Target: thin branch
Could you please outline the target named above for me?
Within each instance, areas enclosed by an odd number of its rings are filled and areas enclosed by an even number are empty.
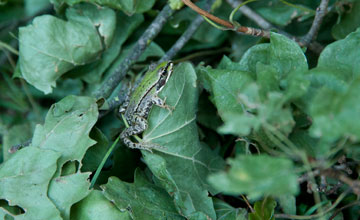
[[[275,29],[275,28],[272,24],[267,21],[261,16],[255,12],[250,8],[247,6],[245,5],[241,7],[240,6],[239,11],[242,13],[247,17],[257,24],[259,27],[266,30]],[[227,1],[231,6],[231,7],[235,8],[242,3],[242,1],[232,0],[227,0]]]
[[[287,37],[292,40],[296,41],[300,46],[306,46],[302,43],[301,39],[294,36],[282,30],[277,28],[273,25],[267,21],[255,12],[249,7],[245,5],[241,7],[240,7],[239,11],[240,11],[247,17],[258,25],[258,26],[266,31],[272,29],[277,30],[275,31]],[[324,47],[317,42],[311,42],[308,46],[311,51],[313,51],[318,54],[322,51]],[[236,8],[240,3],[241,5],[242,1],[236,0],[227,0],[228,3],[234,8]]]
[[[296,219],[300,220],[304,219],[312,219],[321,217],[333,210],[345,197],[348,193],[347,191],[346,191],[341,194],[340,195],[335,201],[332,205],[323,212],[311,215],[299,215],[281,214],[276,214],[273,216],[277,219]]]
[[[184,46],[198,29],[201,23],[202,24],[204,20],[202,16],[198,15],[192,22],[188,27],[187,29],[176,42],[167,52],[158,62],[159,63],[169,60],[171,60]],[[211,9],[211,5],[215,2],[215,0],[211,0],[206,3],[204,10],[208,11]]]
[[[162,29],[162,28],[174,11],[170,7],[167,3],[157,16],[142,35],[132,49],[127,55],[123,62],[118,66],[113,74],[107,79],[103,85],[99,90],[94,93],[95,97],[98,98],[104,97],[105,98],[109,97],[118,84],[123,79],[133,63],[141,56],[149,44],[157,35]]]
[[[195,5],[194,3],[189,0],[182,0],[186,5],[201,15],[225,27],[231,30],[242,33],[248,35],[255,36],[259,36],[269,38],[270,36],[270,32],[259,29],[243,26],[241,26],[235,25],[228,21],[222,19],[211,14]]]
[[[336,210],[333,214],[328,220],[332,220],[343,210],[348,208],[352,206],[359,205],[360,205],[360,201],[355,201],[353,202],[348,204]]]
[[[329,0],[321,0],[321,2],[318,8],[317,8],[315,17],[311,27],[308,33],[303,37],[302,42],[305,46],[309,45],[309,43],[313,41],[317,36],[322,22],[327,12],[327,8],[328,6]]]

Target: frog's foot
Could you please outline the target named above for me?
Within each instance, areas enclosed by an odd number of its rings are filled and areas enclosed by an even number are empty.
[[[145,146],[140,143],[136,143],[131,141],[129,137],[127,137],[123,138],[123,140],[124,144],[130,148],[134,149],[145,150],[146,150],[152,153],[152,152],[151,148],[149,148]]]

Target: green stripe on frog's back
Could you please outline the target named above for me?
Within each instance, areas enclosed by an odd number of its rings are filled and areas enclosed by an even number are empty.
[[[131,96],[128,108],[130,112],[127,113],[134,113],[139,111],[138,107],[139,108],[144,100],[150,93],[154,93],[154,96],[157,91],[157,88],[156,88],[159,84],[159,82],[163,82],[162,78],[164,77],[168,78],[169,74],[171,74],[172,70],[173,63],[169,62],[162,62],[164,63],[159,64],[156,68],[147,72],[141,82],[135,90]],[[171,71],[167,74],[164,75],[159,73],[164,71],[169,72],[167,71]]]

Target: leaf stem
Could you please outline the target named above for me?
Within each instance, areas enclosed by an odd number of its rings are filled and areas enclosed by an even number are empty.
[[[100,173],[108,158],[114,149],[120,138],[120,134],[117,138],[106,153],[98,167],[91,181],[90,189],[93,188],[99,175],[100,175]]]

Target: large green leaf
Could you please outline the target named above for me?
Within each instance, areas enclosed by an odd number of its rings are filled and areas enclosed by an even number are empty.
[[[98,117],[98,111],[95,98],[74,96],[68,96],[50,107],[49,111],[45,119],[44,125],[37,125],[34,134],[31,145],[43,149],[50,149],[61,153],[61,157],[58,162],[58,172],[61,168],[67,161],[74,160],[81,161],[87,149],[96,142],[89,138],[90,131],[96,122]]]
[[[360,139],[360,127],[354,122],[359,118],[358,95],[360,83],[359,79],[360,67],[360,60],[356,48],[360,46],[360,28],[357,31],[350,34],[344,39],[335,42],[327,46],[321,54],[319,58],[317,69],[310,71],[309,78],[312,84],[310,93],[307,97],[313,96],[309,103],[309,112],[313,119],[313,125],[311,129],[311,134],[316,137],[321,137],[323,141],[333,141],[342,136],[349,135]]]
[[[282,35],[275,33],[271,32],[270,39],[270,44],[265,44],[255,45],[244,54],[243,58],[239,62],[244,69],[245,70],[255,73],[256,71],[256,66],[258,62],[272,66],[278,73],[276,77],[279,79],[285,78],[289,74],[292,72],[306,72],[308,68],[307,61],[305,56],[303,52],[296,42],[293,41]]]
[[[16,220],[27,219],[39,220],[48,219],[61,220],[60,213],[47,196],[48,185],[57,168],[57,161],[61,155],[59,153],[49,150],[41,149],[34,147],[28,147],[18,151],[8,160],[0,166],[0,199],[6,199],[10,205],[17,205],[24,209],[25,213],[15,217]]]
[[[141,220],[145,219],[149,220],[170,219],[186,219],[180,215],[176,209],[170,196],[164,189],[149,182],[144,175],[138,169],[135,173],[134,183],[130,184],[122,181],[115,177],[110,177],[107,184],[101,186],[104,192],[105,197],[111,201],[121,210],[127,210],[134,220]]]
[[[51,182],[49,190],[49,196],[61,213],[63,219],[69,219],[69,212],[72,205],[82,199],[88,194],[89,183],[87,180],[90,173],[77,173],[66,176],[59,176],[63,165],[68,161],[76,160],[80,162],[84,156],[87,149],[95,143],[89,136],[90,131],[96,122],[98,117],[98,112],[95,98],[86,97],[68,96],[52,106],[46,116],[44,125],[37,125],[32,141],[32,146],[44,149],[49,149],[61,153],[61,157],[58,161],[58,168],[54,178]]]
[[[333,141],[342,136],[350,136],[355,137],[358,141],[360,138],[360,127],[358,123],[353,123],[360,120],[360,98],[359,94],[360,90],[360,79],[359,77],[351,83],[346,91],[338,92],[325,87],[319,90],[310,107],[311,115],[313,119],[313,125],[311,129],[311,134],[316,137],[320,137],[324,140]]]
[[[266,195],[272,195],[276,196],[285,195],[292,195],[298,193],[298,184],[292,161],[285,158],[277,158],[265,155],[252,156],[248,155],[246,156],[242,155],[228,160],[230,168],[227,172],[223,171],[216,174],[212,174],[208,179],[213,186],[227,194],[231,194],[235,195],[242,194],[247,194],[251,197],[256,198]]]
[[[19,29],[19,59],[22,76],[31,84],[40,90],[47,94],[52,92],[52,87],[56,87],[56,80],[62,75],[76,66],[85,64],[93,60],[105,49],[104,46],[109,46],[112,40],[116,22],[115,12],[110,9],[104,8],[97,8],[95,5],[83,4],[68,9],[66,12],[67,21],[48,15],[36,17],[31,25],[26,26]]]
[[[354,32],[349,34],[345,39],[339,40],[327,46],[322,52],[319,58],[317,67],[325,68],[334,71],[338,72],[340,76],[340,72],[346,79],[350,80],[355,78],[360,75],[360,56],[358,56],[358,52],[357,48],[359,48],[360,44],[360,29],[358,29]]]
[[[114,219],[121,220],[130,220],[132,219],[128,213],[124,211],[124,212],[120,211],[112,202],[105,198],[102,192],[97,190],[93,190],[87,197],[80,202],[75,205],[71,210],[71,220],[93,220],[106,219],[110,220]]]
[[[157,107],[153,107],[148,119],[150,125],[143,135],[143,141],[146,145],[150,143],[163,147],[155,150],[154,153],[142,152],[147,165],[157,178],[158,182],[174,197],[175,205],[183,215],[190,218],[192,215],[203,216],[207,215],[211,219],[216,219],[212,201],[208,196],[208,190],[215,192],[206,182],[207,175],[212,172],[221,169],[223,165],[222,159],[215,154],[206,146],[200,143],[197,131],[196,118],[196,109],[198,97],[198,88],[196,82],[196,75],[192,66],[188,63],[183,63],[176,67],[172,76],[164,89],[160,95],[162,98],[166,97],[166,103],[175,109],[171,111]]]

